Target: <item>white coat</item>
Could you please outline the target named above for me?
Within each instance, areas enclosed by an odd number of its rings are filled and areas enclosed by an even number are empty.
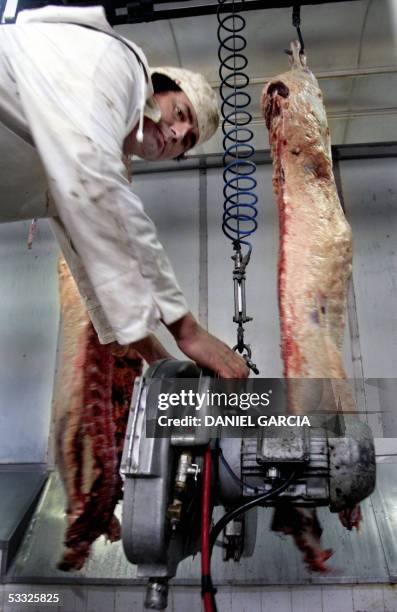
[[[103,32],[115,33],[106,20],[102,7],[89,8],[48,7],[20,13],[16,25],[0,25],[0,120],[9,129],[34,144],[45,170],[49,187],[55,203],[56,217],[49,221],[85,302],[91,319],[103,344],[114,341],[125,344],[142,339],[155,329],[161,320],[168,325],[185,315],[188,307],[152,222],[145,213],[141,201],[131,190],[122,160],[122,142],[143,117],[144,103],[153,96],[151,81],[146,82],[143,68],[132,51],[120,41]],[[139,47],[133,45],[147,71],[147,61]],[[63,21],[90,25],[104,31],[98,32]]]

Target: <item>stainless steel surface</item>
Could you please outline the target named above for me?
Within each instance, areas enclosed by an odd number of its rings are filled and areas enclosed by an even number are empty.
[[[397,491],[395,485],[397,477],[397,464],[379,464],[377,491],[370,500],[365,500],[362,505],[364,520],[360,533],[346,531],[340,524],[337,516],[330,514],[326,508],[319,509],[319,515],[324,531],[324,546],[333,548],[336,552],[330,564],[332,571],[324,575],[311,574],[304,567],[299,553],[289,538],[270,532],[272,509],[259,509],[257,545],[253,557],[245,558],[237,565],[230,563],[225,564],[221,559],[222,552],[216,547],[213,562],[213,572],[216,584],[265,585],[328,584],[385,583],[395,580],[396,568],[397,532],[395,528],[395,509],[397,505]],[[64,498],[59,479],[54,474],[50,480],[41,503],[32,521],[30,528],[7,578],[7,582],[31,583],[39,582],[68,583],[132,584],[137,582],[136,569],[126,561],[120,543],[107,544],[101,539],[95,543],[93,553],[84,569],[79,572],[64,573],[56,569],[56,563],[60,555],[64,522],[63,510]],[[199,557],[182,562],[173,584],[199,584]]]
[[[13,536],[32,502],[37,496],[45,481],[45,471],[40,469],[35,472],[31,470],[26,470],[19,468],[19,471],[2,471],[0,468],[0,548],[7,545],[9,541]]]
[[[61,482],[58,474],[54,473],[50,476],[41,499],[23,542],[17,554],[16,559],[7,577],[7,581],[31,582],[52,580],[59,584],[63,582],[70,583],[84,581],[102,582],[106,580],[121,579],[127,582],[132,578],[136,578],[136,568],[129,564],[122,550],[121,542],[106,544],[103,538],[95,542],[92,555],[88,560],[83,571],[62,572],[55,567],[61,556],[63,535],[66,524],[64,509],[66,504]],[[119,505],[117,512],[119,519],[121,514]]]
[[[37,469],[24,469],[22,465],[13,470],[0,470],[0,576],[3,576],[8,568],[23,537],[37,503],[41,490],[46,480],[46,470],[38,464]]]

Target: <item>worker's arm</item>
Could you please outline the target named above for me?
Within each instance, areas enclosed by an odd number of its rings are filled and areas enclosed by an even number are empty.
[[[210,334],[198,324],[191,312],[173,324],[169,326],[169,330],[173,335],[180,349],[184,353],[199,365],[207,368],[224,378],[245,378],[248,374],[248,369],[243,359],[235,353],[224,343]],[[115,341],[112,345],[112,351],[114,355],[123,357],[129,355],[130,351],[137,351],[145,360],[149,364],[160,359],[173,358],[155,336],[152,334],[144,339],[126,346],[120,345]]]
[[[223,378],[245,378],[249,375],[249,370],[243,358],[238,355],[229,348],[229,346],[205,330],[196,320],[190,311],[189,313],[174,323],[168,326],[169,331],[172,333],[180,350],[188,356],[200,366],[210,369],[216,374]]]
[[[107,337],[104,341],[115,340],[122,344],[138,341],[154,331],[161,320],[168,326],[188,313],[188,307],[163,248],[158,240],[154,226],[144,211],[141,201],[133,192],[126,178],[121,156],[122,147],[131,113],[138,119],[143,75],[132,54],[118,42],[111,39],[94,70],[81,58],[82,65],[68,65],[67,59],[58,56],[54,48],[54,56],[40,64],[27,62],[28,71],[21,62],[17,67],[19,91],[31,131],[45,168],[58,213],[71,247],[80,260],[107,320],[114,333],[114,338]]]
[[[111,39],[104,44],[102,34],[84,31],[84,36],[91,36],[92,44],[75,58],[73,46],[59,49],[53,27],[46,24],[38,34],[32,25],[25,28],[19,49],[14,49],[13,64],[20,96],[28,124],[45,169],[60,221],[57,227],[69,251],[68,264],[74,258],[78,266],[71,265],[73,275],[78,267],[86,273],[86,279],[82,281],[75,276],[81,294],[89,286],[90,315],[103,343],[116,341],[123,345],[140,341],[154,331],[161,320],[170,330],[182,351],[201,365],[208,367],[226,377],[247,375],[247,369],[242,359],[230,351],[227,346],[202,329],[189,312],[186,302],[151,221],[145,213],[141,201],[133,192],[126,178],[121,156],[123,143],[129,129],[137,123],[143,94],[143,74],[133,55],[118,42]],[[79,26],[58,26],[59,36],[68,28],[73,28],[73,37],[82,36]],[[104,52],[98,57],[96,43]],[[104,327],[106,334],[101,334],[97,327]]]
[[[248,369],[244,360],[230,349],[227,345],[206,331],[196,320],[190,312],[173,324],[167,327],[175,339],[180,350],[200,366],[207,368],[223,378],[244,378],[248,376]],[[142,340],[123,346],[115,342],[112,346],[112,352],[117,356],[128,356],[130,351],[137,351],[149,365],[158,359],[173,358],[153,334],[152,334]]]

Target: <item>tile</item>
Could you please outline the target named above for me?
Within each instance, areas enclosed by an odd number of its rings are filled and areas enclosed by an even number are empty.
[[[382,586],[374,585],[365,586],[363,585],[357,585],[353,587],[353,606],[354,612],[384,612],[385,606]]]
[[[185,587],[180,586],[176,587],[171,587],[172,599],[172,610],[176,612],[182,612],[186,611],[193,612],[202,612],[202,604],[200,587]]]
[[[273,589],[269,588],[263,588],[261,592],[262,598],[262,612],[292,612],[291,589],[287,587],[282,588]]]
[[[385,612],[397,612],[397,585],[383,585],[383,595],[385,606]]]
[[[86,612],[86,607],[88,596],[88,589],[82,586],[75,590],[75,612]]]
[[[354,612],[353,605],[353,599],[352,588],[349,586],[341,586],[337,587],[322,587],[322,612]]]
[[[115,592],[112,586],[105,587],[99,586],[98,587],[90,586],[87,590],[87,601],[86,605],[85,612],[114,612],[115,608]]]
[[[146,589],[142,586],[132,586],[130,587],[118,587],[115,592],[115,606],[114,608],[115,612],[139,612],[143,611],[144,599]]]
[[[224,586],[220,586],[222,587],[217,587],[217,591],[216,598],[218,610],[224,612],[229,612],[232,608],[232,587]],[[172,612],[181,612],[183,611],[176,610]]]
[[[255,587],[247,588],[241,587],[236,587],[232,589],[232,599],[231,612],[262,612],[261,587]]]
[[[85,612],[87,596],[87,587],[78,585],[61,586],[58,590],[60,597],[60,603],[58,607],[58,612]]]
[[[292,588],[291,592],[292,608],[292,612],[316,612],[321,610],[322,606],[322,596],[321,587],[304,586],[299,588]]]

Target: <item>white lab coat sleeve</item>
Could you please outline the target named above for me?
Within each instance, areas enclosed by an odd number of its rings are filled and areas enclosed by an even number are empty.
[[[63,53],[57,54],[55,46],[49,58],[36,52],[13,61],[21,99],[34,141],[45,168],[59,218],[75,255],[79,257],[106,323],[104,332],[99,334],[103,343],[115,338],[119,343],[126,344],[143,338],[155,329],[160,320],[169,325],[187,314],[188,308],[171,266],[157,237],[153,223],[145,213],[141,202],[128,183],[121,158],[122,146],[134,113],[138,119],[143,89],[142,85],[143,73],[133,55],[118,42],[110,39],[105,51],[92,69],[87,58],[82,57],[78,64],[68,66]],[[85,281],[75,278],[81,292]],[[103,34],[88,32],[94,38]]]

